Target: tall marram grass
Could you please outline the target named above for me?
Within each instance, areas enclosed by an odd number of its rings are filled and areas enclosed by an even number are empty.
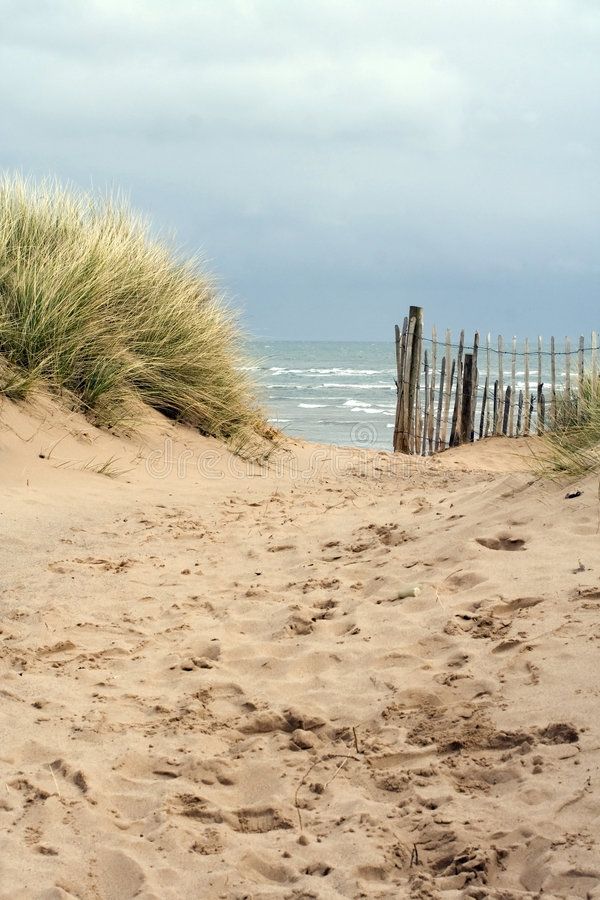
[[[584,379],[576,394],[561,393],[557,398],[557,410],[556,421],[545,438],[542,450],[538,455],[538,462],[542,473],[554,476],[580,477],[592,473],[600,473],[600,379],[589,376]]]
[[[143,404],[198,428],[203,433],[240,442],[247,435],[264,429],[263,419],[253,400],[251,384],[236,366],[240,361],[240,343],[233,319],[210,278],[167,246],[151,237],[147,224],[121,202],[64,189],[53,180],[35,184],[14,176],[0,181],[0,393],[20,399],[40,385],[66,397],[102,424],[114,425],[126,419]]]

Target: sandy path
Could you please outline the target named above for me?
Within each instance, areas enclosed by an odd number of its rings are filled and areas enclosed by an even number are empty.
[[[170,434],[175,461],[190,451],[184,470],[153,479],[133,447],[81,425],[47,457],[64,424],[58,417],[43,422],[6,408],[0,439],[0,478],[3,484],[0,626],[2,632],[0,740],[0,897],[13,900],[197,898],[600,897],[598,766],[600,761],[598,682],[600,585],[597,485],[583,482],[581,497],[565,501],[563,488],[542,486],[503,448],[480,447],[411,469],[386,457],[298,446],[266,472],[238,466],[216,445],[175,429],[153,435],[155,447]],[[115,479],[79,469],[86,461],[107,459],[113,452],[133,470]],[[418,584],[419,596],[396,598]]]

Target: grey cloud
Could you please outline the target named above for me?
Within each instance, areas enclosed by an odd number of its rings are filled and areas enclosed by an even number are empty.
[[[249,325],[260,333],[286,337],[385,337],[407,302],[424,302],[429,320],[511,331],[520,317],[524,329],[537,330],[542,316],[564,330],[576,312],[582,329],[596,326],[600,122],[597,91],[600,75],[600,11],[591,0],[502,1],[443,0],[304,0],[299,4],[274,0],[120,0],[29,2],[0,3],[4,26],[0,38],[2,164],[38,175],[52,171],[81,185],[122,186],[163,231],[175,228],[187,249],[201,249],[245,311]]]

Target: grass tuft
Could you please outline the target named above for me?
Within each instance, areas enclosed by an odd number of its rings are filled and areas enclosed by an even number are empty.
[[[0,393],[14,399],[24,399],[40,386],[64,397],[99,424],[113,427],[129,420],[143,403],[206,434],[234,442],[239,449],[268,433],[247,376],[237,368],[244,358],[234,320],[213,282],[197,266],[151,236],[147,223],[121,202],[67,190],[52,180],[36,184],[16,176],[0,180]]]
[[[556,421],[544,439],[543,448],[537,459],[541,473],[555,477],[563,476],[576,478],[595,473],[600,473],[600,379],[589,376],[583,380],[577,394],[562,393],[557,398],[557,410]]]

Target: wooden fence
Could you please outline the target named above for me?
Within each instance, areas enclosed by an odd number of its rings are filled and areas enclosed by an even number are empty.
[[[434,327],[430,339],[423,334],[423,309],[412,306],[401,328],[396,324],[397,399],[393,451],[419,455],[429,455],[460,444],[495,435],[513,437],[540,434],[554,426],[565,407],[564,398],[568,399],[576,417],[577,400],[588,377],[592,391],[598,386],[597,349],[597,333],[593,331],[588,346],[582,335],[574,348],[567,337],[562,351],[553,336],[547,349],[541,337],[531,347],[527,339],[520,346],[515,336],[508,347],[500,335],[494,347],[488,334],[483,344],[477,331],[470,346],[465,343],[465,334],[462,330],[457,344],[453,343],[451,332],[447,330],[443,341],[439,340]]]

